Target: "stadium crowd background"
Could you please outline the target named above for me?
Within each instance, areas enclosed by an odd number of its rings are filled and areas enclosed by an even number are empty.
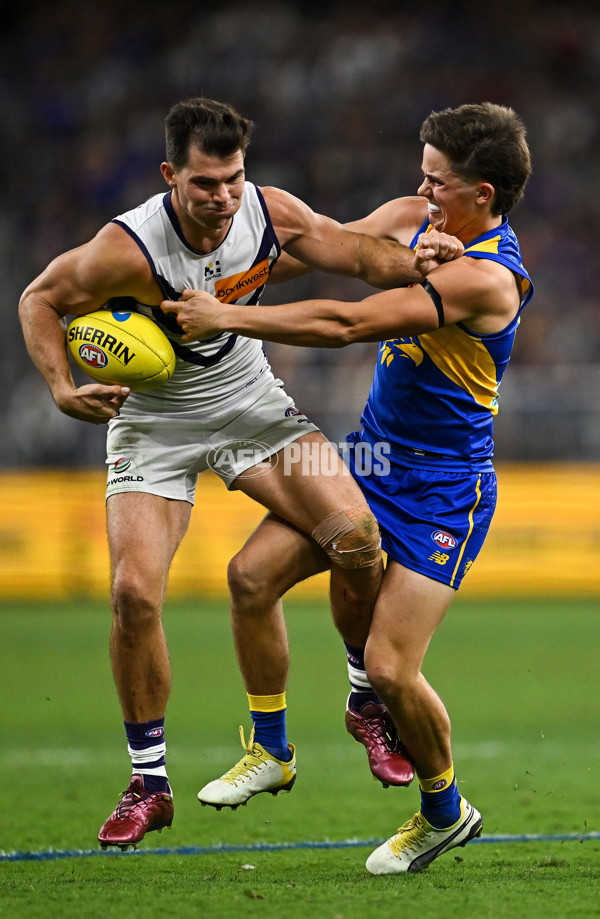
[[[511,217],[537,290],[518,334],[513,360],[501,389],[501,411],[496,424],[497,459],[596,461],[600,445],[600,299],[596,248],[600,229],[600,12],[588,3],[523,2],[500,4],[432,0],[425,7],[407,3],[264,0],[205,4],[196,0],[78,3],[73,0],[1,2],[0,106],[4,204],[0,213],[0,261],[2,326],[0,466],[4,468],[102,466],[104,430],[72,421],[58,412],[24,349],[16,308],[21,290],[54,256],[89,239],[103,223],[163,188],[159,165],[163,158],[163,119],[173,102],[199,94],[229,101],[258,124],[247,158],[247,177],[258,184],[278,185],[302,197],[315,209],[344,221],[359,218],[390,198],[415,193],[420,180],[419,125],[430,110],[486,99],[515,107],[527,125],[535,169],[524,199]],[[331,351],[266,346],[274,367],[301,406],[335,442],[357,425],[371,377],[376,344]],[[356,299],[368,293],[363,284],[331,276],[310,277],[269,291],[263,302],[287,301],[311,295]]]

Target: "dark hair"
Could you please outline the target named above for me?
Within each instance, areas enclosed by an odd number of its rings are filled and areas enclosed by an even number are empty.
[[[510,108],[487,102],[477,104],[465,104],[453,109],[449,108],[439,112],[433,112],[426,118],[421,127],[420,140],[434,147],[447,157],[454,172],[469,181],[488,181],[496,190],[491,212],[496,216],[508,213],[522,197],[525,186],[531,172],[530,152],[526,140],[526,129],[520,117]]]
[[[224,158],[233,155],[239,150],[245,154],[254,127],[253,122],[241,116],[232,106],[199,96],[179,103],[170,110],[165,120],[166,159],[176,169],[181,169],[187,163],[190,144],[196,144],[205,154]]]

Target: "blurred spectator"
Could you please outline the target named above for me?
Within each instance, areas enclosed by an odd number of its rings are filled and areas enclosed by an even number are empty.
[[[21,290],[56,255],[87,240],[109,219],[162,188],[163,118],[173,102],[200,94],[230,101],[258,124],[247,159],[247,176],[258,184],[279,185],[305,199],[311,206],[342,221],[358,218],[392,197],[413,193],[419,184],[417,130],[429,110],[485,99],[515,107],[527,123],[535,170],[524,199],[511,218],[538,292],[525,314],[502,393],[502,407],[496,428],[498,459],[598,459],[598,408],[591,397],[600,362],[600,311],[595,260],[589,249],[599,224],[600,174],[597,168],[600,125],[600,11],[589,3],[527,2],[494,6],[433,0],[425,13],[411,4],[275,0],[223,2],[209,10],[192,0],[124,4],[115,0],[84,6],[71,0],[23,1],[17,5],[1,2],[0,104],[5,187],[0,226],[0,272],[3,284],[2,410],[5,434],[0,445],[2,466],[101,464],[103,435],[56,412],[25,351],[15,309]],[[276,371],[333,441],[358,423],[377,346],[357,346],[341,351],[299,350],[267,346]],[[264,302],[316,295],[359,298],[367,293],[364,284],[316,275],[268,292]]]

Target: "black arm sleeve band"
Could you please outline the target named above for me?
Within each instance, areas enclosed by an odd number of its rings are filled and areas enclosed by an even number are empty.
[[[431,284],[428,279],[425,279],[421,285],[431,298],[435,306],[438,316],[439,326],[440,328],[444,326],[444,311],[442,299],[438,292]]]

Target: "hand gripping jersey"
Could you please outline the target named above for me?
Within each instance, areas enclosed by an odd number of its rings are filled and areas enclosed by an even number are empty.
[[[501,225],[477,238],[466,247],[464,257],[484,258],[499,262],[513,271],[520,282],[521,302],[518,316],[502,332],[486,335],[477,334],[460,322],[422,335],[385,341],[380,346],[373,384],[361,419],[365,438],[372,443],[389,443],[389,456],[400,463],[428,467],[480,471],[492,468],[493,442],[493,418],[498,412],[498,388],[509,359],[521,311],[533,294],[533,285],[521,262],[521,252],[515,235],[504,216]],[[414,236],[413,247],[419,234],[427,230],[427,221]]]
[[[204,290],[227,303],[256,304],[281,250],[262,195],[256,186],[246,181],[241,205],[223,242],[210,254],[202,254],[191,248],[185,239],[171,201],[171,192],[154,196],[138,207],[113,219],[136,241],[145,256],[165,299],[178,300],[184,288]],[[174,374],[168,382],[155,390],[130,395],[123,409],[129,411],[172,412],[205,410],[213,416],[225,413],[236,407],[242,411],[271,386],[273,378],[260,341],[225,333],[208,340],[186,344],[181,343],[181,330],[172,314],[164,314],[159,307],[138,303],[128,297],[110,301],[110,308],[125,311],[134,309],[153,319],[171,340],[177,359]]]

